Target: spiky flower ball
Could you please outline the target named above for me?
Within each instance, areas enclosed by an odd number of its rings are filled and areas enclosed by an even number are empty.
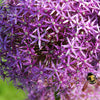
[[[90,72],[97,74],[100,66],[100,1],[98,0],[40,0],[6,0],[0,8],[0,73],[3,78],[10,77],[17,85],[17,81],[21,82],[23,87],[28,90],[29,94],[29,99],[32,100],[71,100],[78,100],[84,97],[82,94],[81,89],[83,85],[84,80],[86,79],[86,75]],[[75,91],[77,92],[78,97],[76,96]]]

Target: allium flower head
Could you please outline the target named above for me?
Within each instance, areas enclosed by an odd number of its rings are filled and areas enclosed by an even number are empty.
[[[86,79],[87,74],[90,72],[98,76],[100,64],[100,13],[100,1],[98,0],[40,0],[5,0],[0,8],[0,64],[1,70],[0,68],[0,73],[3,78],[10,77],[14,82],[19,81],[25,89],[27,89],[29,93],[28,95],[30,100],[70,100],[77,100],[81,99],[86,100],[83,98],[91,98],[88,100],[92,100],[92,94],[86,94],[86,92],[82,92],[82,88]],[[3,72],[6,71],[6,73]],[[77,97],[76,95],[77,92]],[[99,97],[94,97],[97,98]]]

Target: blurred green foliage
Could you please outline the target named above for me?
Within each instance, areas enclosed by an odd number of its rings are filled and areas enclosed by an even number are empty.
[[[6,79],[4,82],[0,77],[0,100],[25,100],[27,97],[26,92],[25,92],[21,89],[19,89],[15,88],[12,81],[9,81],[9,79]]]
[[[4,0],[0,0],[0,6],[1,4],[3,1]]]

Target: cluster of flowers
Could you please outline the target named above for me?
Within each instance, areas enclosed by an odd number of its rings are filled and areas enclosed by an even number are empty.
[[[92,72],[92,73],[96,74],[100,65],[100,0],[7,0],[0,7],[0,74],[4,78],[9,77],[17,84],[18,81],[20,81],[22,85],[28,90],[30,100],[68,100],[75,100],[76,95],[71,93],[73,89],[82,86],[82,83],[85,79],[88,72]]]

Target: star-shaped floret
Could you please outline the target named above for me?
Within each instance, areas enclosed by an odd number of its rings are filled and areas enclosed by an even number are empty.
[[[3,41],[3,39],[0,35],[0,49],[8,50],[7,49],[7,43],[11,42],[9,41],[11,40],[7,40],[8,38],[8,36],[5,37]]]
[[[14,21],[15,24],[17,24],[18,20],[21,20],[19,19],[23,17],[19,15],[22,13],[23,9],[23,8],[19,10],[18,10],[17,6],[14,10],[11,10],[13,11],[6,15],[9,17],[8,22],[10,22]]]
[[[67,45],[63,45],[61,46],[68,49],[66,55],[67,55],[72,52],[73,52],[75,56],[77,56],[74,45],[75,45],[75,43],[76,39],[74,38],[70,40],[67,36],[68,45],[67,43]]]
[[[38,44],[40,50],[42,48],[41,43],[41,41],[49,42],[49,40],[45,39],[44,40],[44,36],[48,33],[47,32],[46,30],[43,34],[39,34],[41,33],[38,27],[37,29],[35,29],[33,33],[36,32],[38,34],[36,35],[30,34],[31,37],[35,39],[36,40],[33,40],[31,44],[33,44],[37,42],[38,40]]]

